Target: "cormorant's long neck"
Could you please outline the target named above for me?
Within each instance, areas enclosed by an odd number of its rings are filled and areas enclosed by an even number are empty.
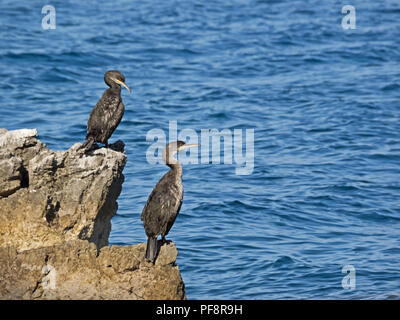
[[[116,94],[120,94],[121,92],[121,86],[113,82],[112,83],[112,84],[108,90],[109,90],[113,93]]]
[[[171,168],[170,171],[178,178],[176,179],[181,179],[182,177],[182,167],[178,161],[175,162],[177,163],[170,164],[166,164]]]

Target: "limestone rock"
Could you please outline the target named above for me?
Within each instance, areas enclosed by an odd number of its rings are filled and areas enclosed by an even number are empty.
[[[77,239],[88,240],[100,247],[108,245],[108,237],[111,230],[111,219],[115,214],[118,206],[116,201],[121,191],[124,178],[122,171],[126,162],[125,154],[111,149],[101,148],[86,155],[78,151],[79,143],[75,145],[66,151],[51,151],[36,138],[37,131],[25,129],[0,133],[0,239],[0,246],[15,246],[19,251],[61,243],[65,241]]]
[[[95,244],[80,240],[73,240],[63,244],[23,251],[19,253],[12,247],[0,248],[0,299],[7,299],[154,299],[185,299],[185,293],[184,286],[177,266],[172,262],[176,260],[176,249],[174,243],[164,244],[161,248],[158,263],[154,265],[144,260],[145,244],[124,247],[118,246],[104,247],[98,252]]]
[[[86,154],[78,150],[80,143],[76,144],[66,151],[51,151],[38,139],[36,130],[25,129],[12,131],[0,129],[0,299],[185,299],[185,288],[178,268],[175,264],[177,253],[176,247],[172,242],[162,245],[157,259],[154,265],[144,260],[146,243],[130,246],[108,246],[108,239],[111,229],[111,219],[115,214],[118,207],[117,202],[124,179],[122,172],[127,159],[123,152],[124,144],[119,140],[108,148],[98,148]]]

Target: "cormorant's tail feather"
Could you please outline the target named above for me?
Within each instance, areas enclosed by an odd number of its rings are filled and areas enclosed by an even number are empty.
[[[90,149],[95,141],[94,140],[94,139],[90,137],[90,138],[87,139],[78,149],[78,150],[85,149],[84,152],[86,153],[89,149],[90,151]]]
[[[158,243],[157,238],[149,237],[148,238],[146,252],[146,259],[154,263],[156,259],[158,252]]]

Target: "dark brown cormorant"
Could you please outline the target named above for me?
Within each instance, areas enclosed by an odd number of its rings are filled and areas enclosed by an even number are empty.
[[[86,140],[80,148],[85,148],[85,152],[89,150],[94,142],[99,142],[108,145],[108,140],[120,122],[124,113],[124,105],[121,96],[121,84],[130,92],[131,92],[130,88],[125,84],[125,77],[118,70],[110,70],[105,73],[104,78],[105,83],[111,88],[105,90],[101,98],[91,112],[87,124],[87,133]]]
[[[174,157],[175,154],[185,149],[198,146],[198,144],[186,144],[182,141],[176,141],[168,144],[163,151],[162,157],[167,166],[171,168],[160,180],[152,191],[142,212],[141,218],[148,238],[146,252],[146,259],[154,263],[158,253],[157,237],[161,234],[163,243],[166,236],[170,230],[180,210],[183,197],[182,174],[182,168],[180,164]]]

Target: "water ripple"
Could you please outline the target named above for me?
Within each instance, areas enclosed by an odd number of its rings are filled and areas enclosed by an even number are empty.
[[[139,215],[151,190],[168,168],[161,165],[151,166],[146,160],[146,132],[157,127],[168,133],[169,120],[178,120],[178,128],[209,129],[255,129],[255,156],[253,174],[246,176],[235,175],[236,164],[204,164],[184,166],[185,196],[181,212],[168,237],[176,243],[179,250],[178,263],[190,299],[398,299],[400,247],[398,227],[400,222],[399,183],[400,166],[399,48],[395,40],[399,38],[398,17],[400,9],[394,0],[383,3],[367,1],[357,3],[357,13],[363,16],[357,20],[357,29],[346,32],[340,26],[340,6],[322,2],[288,1],[182,1],[178,4],[165,1],[115,2],[97,1],[95,5],[84,2],[57,2],[57,30],[41,30],[41,16],[31,7],[41,8],[42,2],[4,0],[0,5],[3,15],[0,33],[0,94],[1,111],[0,126],[8,129],[37,128],[43,142],[55,150],[66,149],[85,138],[86,122],[90,112],[104,90],[103,75],[106,69],[120,69],[134,93],[122,92],[126,110],[123,120],[110,140],[124,140],[128,158],[118,212],[112,221],[111,243],[123,245],[146,241]],[[357,290],[342,290],[342,267],[349,263],[357,269]]]

